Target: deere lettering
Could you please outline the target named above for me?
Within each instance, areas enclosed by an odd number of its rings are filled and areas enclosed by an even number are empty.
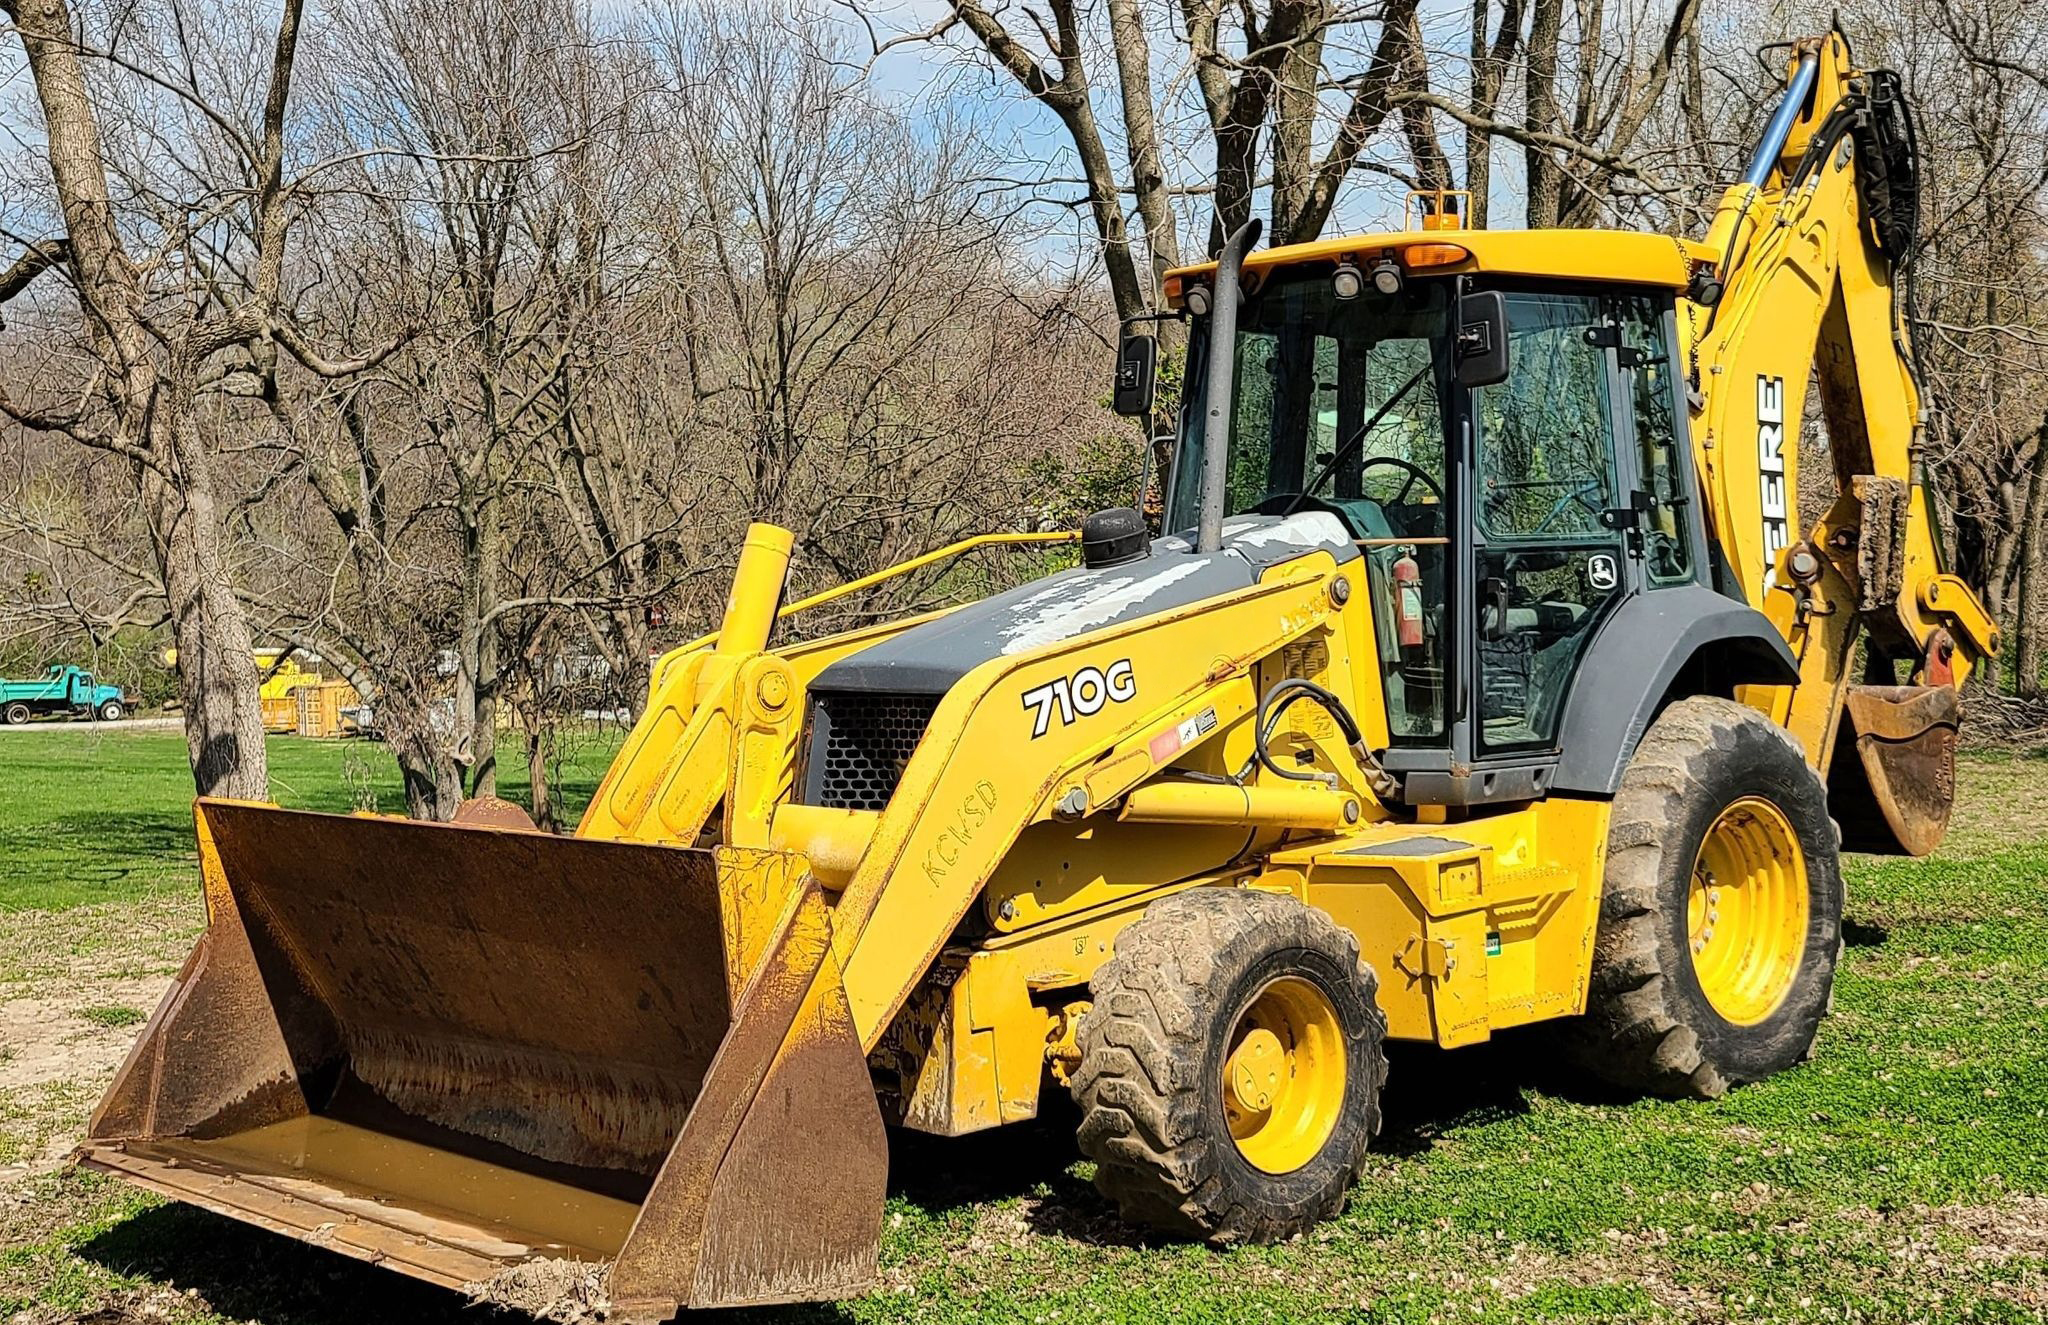
[[[1778,553],[1789,543],[1789,518],[1784,447],[1784,378],[1759,375],[1757,407],[1760,480],[1760,503],[1764,557],[1764,588],[1771,587]]]

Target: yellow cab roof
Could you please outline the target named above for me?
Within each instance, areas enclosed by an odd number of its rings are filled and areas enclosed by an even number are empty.
[[[1604,281],[1684,289],[1695,265],[1714,261],[1715,253],[1705,245],[1663,234],[1599,229],[1482,230],[1445,228],[1344,236],[1256,251],[1244,258],[1245,271],[1262,275],[1288,266],[1345,260],[1367,267],[1387,255],[1402,260],[1410,247],[1451,245],[1466,251],[1464,257],[1433,250],[1426,265],[1403,264],[1412,276],[1474,273],[1515,274],[1550,279]],[[1214,275],[1214,261],[1180,267],[1168,273],[1168,301],[1178,307],[1181,286]]]

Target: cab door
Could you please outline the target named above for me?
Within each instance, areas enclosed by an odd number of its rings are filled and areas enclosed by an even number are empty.
[[[1558,719],[1582,653],[1608,611],[1631,588],[1627,499],[1618,458],[1624,429],[1619,404],[1627,395],[1618,367],[1619,333],[1610,300],[1590,293],[1516,291],[1505,294],[1510,340],[1509,379],[1472,393],[1471,555],[1473,596],[1469,617],[1473,674],[1467,727],[1473,758],[1555,753]]]

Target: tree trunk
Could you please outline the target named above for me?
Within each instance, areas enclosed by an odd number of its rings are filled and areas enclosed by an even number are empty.
[[[445,736],[435,731],[435,716],[431,707],[423,711],[408,711],[412,705],[394,706],[397,721],[386,724],[385,739],[400,768],[409,818],[445,822],[452,819],[463,798],[462,770],[451,756]]]
[[[1151,279],[1146,291],[1152,310],[1163,310],[1163,273],[1180,263],[1175,213],[1169,198],[1159,143],[1150,73],[1149,47],[1145,33],[1143,12],[1137,0],[1109,0],[1111,34],[1118,68],[1124,125],[1133,187],[1150,258]]]
[[[1453,187],[1449,163],[1438,137],[1433,114],[1421,102],[1409,102],[1402,105],[1401,117],[1419,187],[1428,190],[1445,190]],[[1430,90],[1428,84],[1429,68],[1419,20],[1412,10],[1406,17],[1407,35],[1404,45],[1406,64],[1403,76],[1403,86],[1426,96]]]
[[[1533,133],[1555,133],[1560,127],[1560,113],[1555,94],[1563,0],[1533,0],[1531,28],[1525,65],[1525,127]],[[1560,169],[1545,147],[1530,144],[1524,148],[1527,188],[1527,226],[1533,229],[1556,225],[1562,198]]]
[[[113,217],[99,129],[72,35],[73,24],[66,0],[4,1],[0,11],[15,19],[44,113],[48,164],[67,233],[71,273],[95,347],[106,370],[104,390],[115,418],[115,435],[80,439],[133,460],[179,657],[179,687],[194,785],[199,794],[261,799],[269,792],[259,693],[247,619],[229,581],[210,457],[193,419],[190,386],[194,368],[173,341],[168,375],[160,366],[164,340],[142,321],[143,297],[136,268],[123,247]]]
[[[169,482],[153,469],[142,469],[142,498],[151,528],[177,654],[178,689],[194,787],[199,795],[261,800],[268,797],[267,759],[252,636],[222,558],[222,536],[207,456],[185,409],[173,407],[160,412],[151,431],[168,435],[155,450],[180,455],[183,482]],[[175,390],[161,393],[162,398],[183,396]]]
[[[549,767],[553,752],[553,735],[551,727],[537,720],[527,733],[526,751],[530,790],[529,809],[536,826],[548,832],[561,832],[561,825],[550,779]]]
[[[2020,542],[2018,587],[2011,616],[2016,626],[2016,693],[2029,700],[2041,697],[2044,644],[2043,634],[2048,632],[2048,621],[2044,621],[2044,597],[2048,597],[2048,477],[2036,470],[2030,481]]]
[[[464,781],[468,795],[480,797],[497,795],[496,730],[499,671],[498,630],[490,615],[497,602],[502,546],[498,498],[491,492],[469,509],[464,529],[462,633],[458,653],[458,678],[455,720],[456,754],[468,770]]]
[[[1305,216],[1317,173],[1315,142],[1326,32],[1330,15],[1328,5],[1318,0],[1285,6],[1287,32],[1299,31],[1285,47],[1273,74],[1269,243],[1279,245],[1307,241],[1315,236],[1296,233],[1294,227]]]

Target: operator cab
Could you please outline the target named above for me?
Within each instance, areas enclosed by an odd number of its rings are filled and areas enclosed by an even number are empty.
[[[1536,278],[1476,268],[1466,241],[1508,237],[1458,234],[1459,245],[1431,244],[1467,260],[1445,275],[1382,258],[1366,281],[1352,252],[1320,254],[1248,269],[1236,327],[1226,514],[1328,512],[1342,521],[1366,560],[1373,639],[1389,728],[1386,762],[1411,802],[1461,804],[1521,800],[1546,793],[1562,747],[1567,703],[1591,641],[1626,598],[1672,586],[1705,583],[1705,542],[1683,422],[1672,285]],[[1205,436],[1208,317],[1193,318],[1182,426],[1167,495],[1167,529],[1196,524]]]

